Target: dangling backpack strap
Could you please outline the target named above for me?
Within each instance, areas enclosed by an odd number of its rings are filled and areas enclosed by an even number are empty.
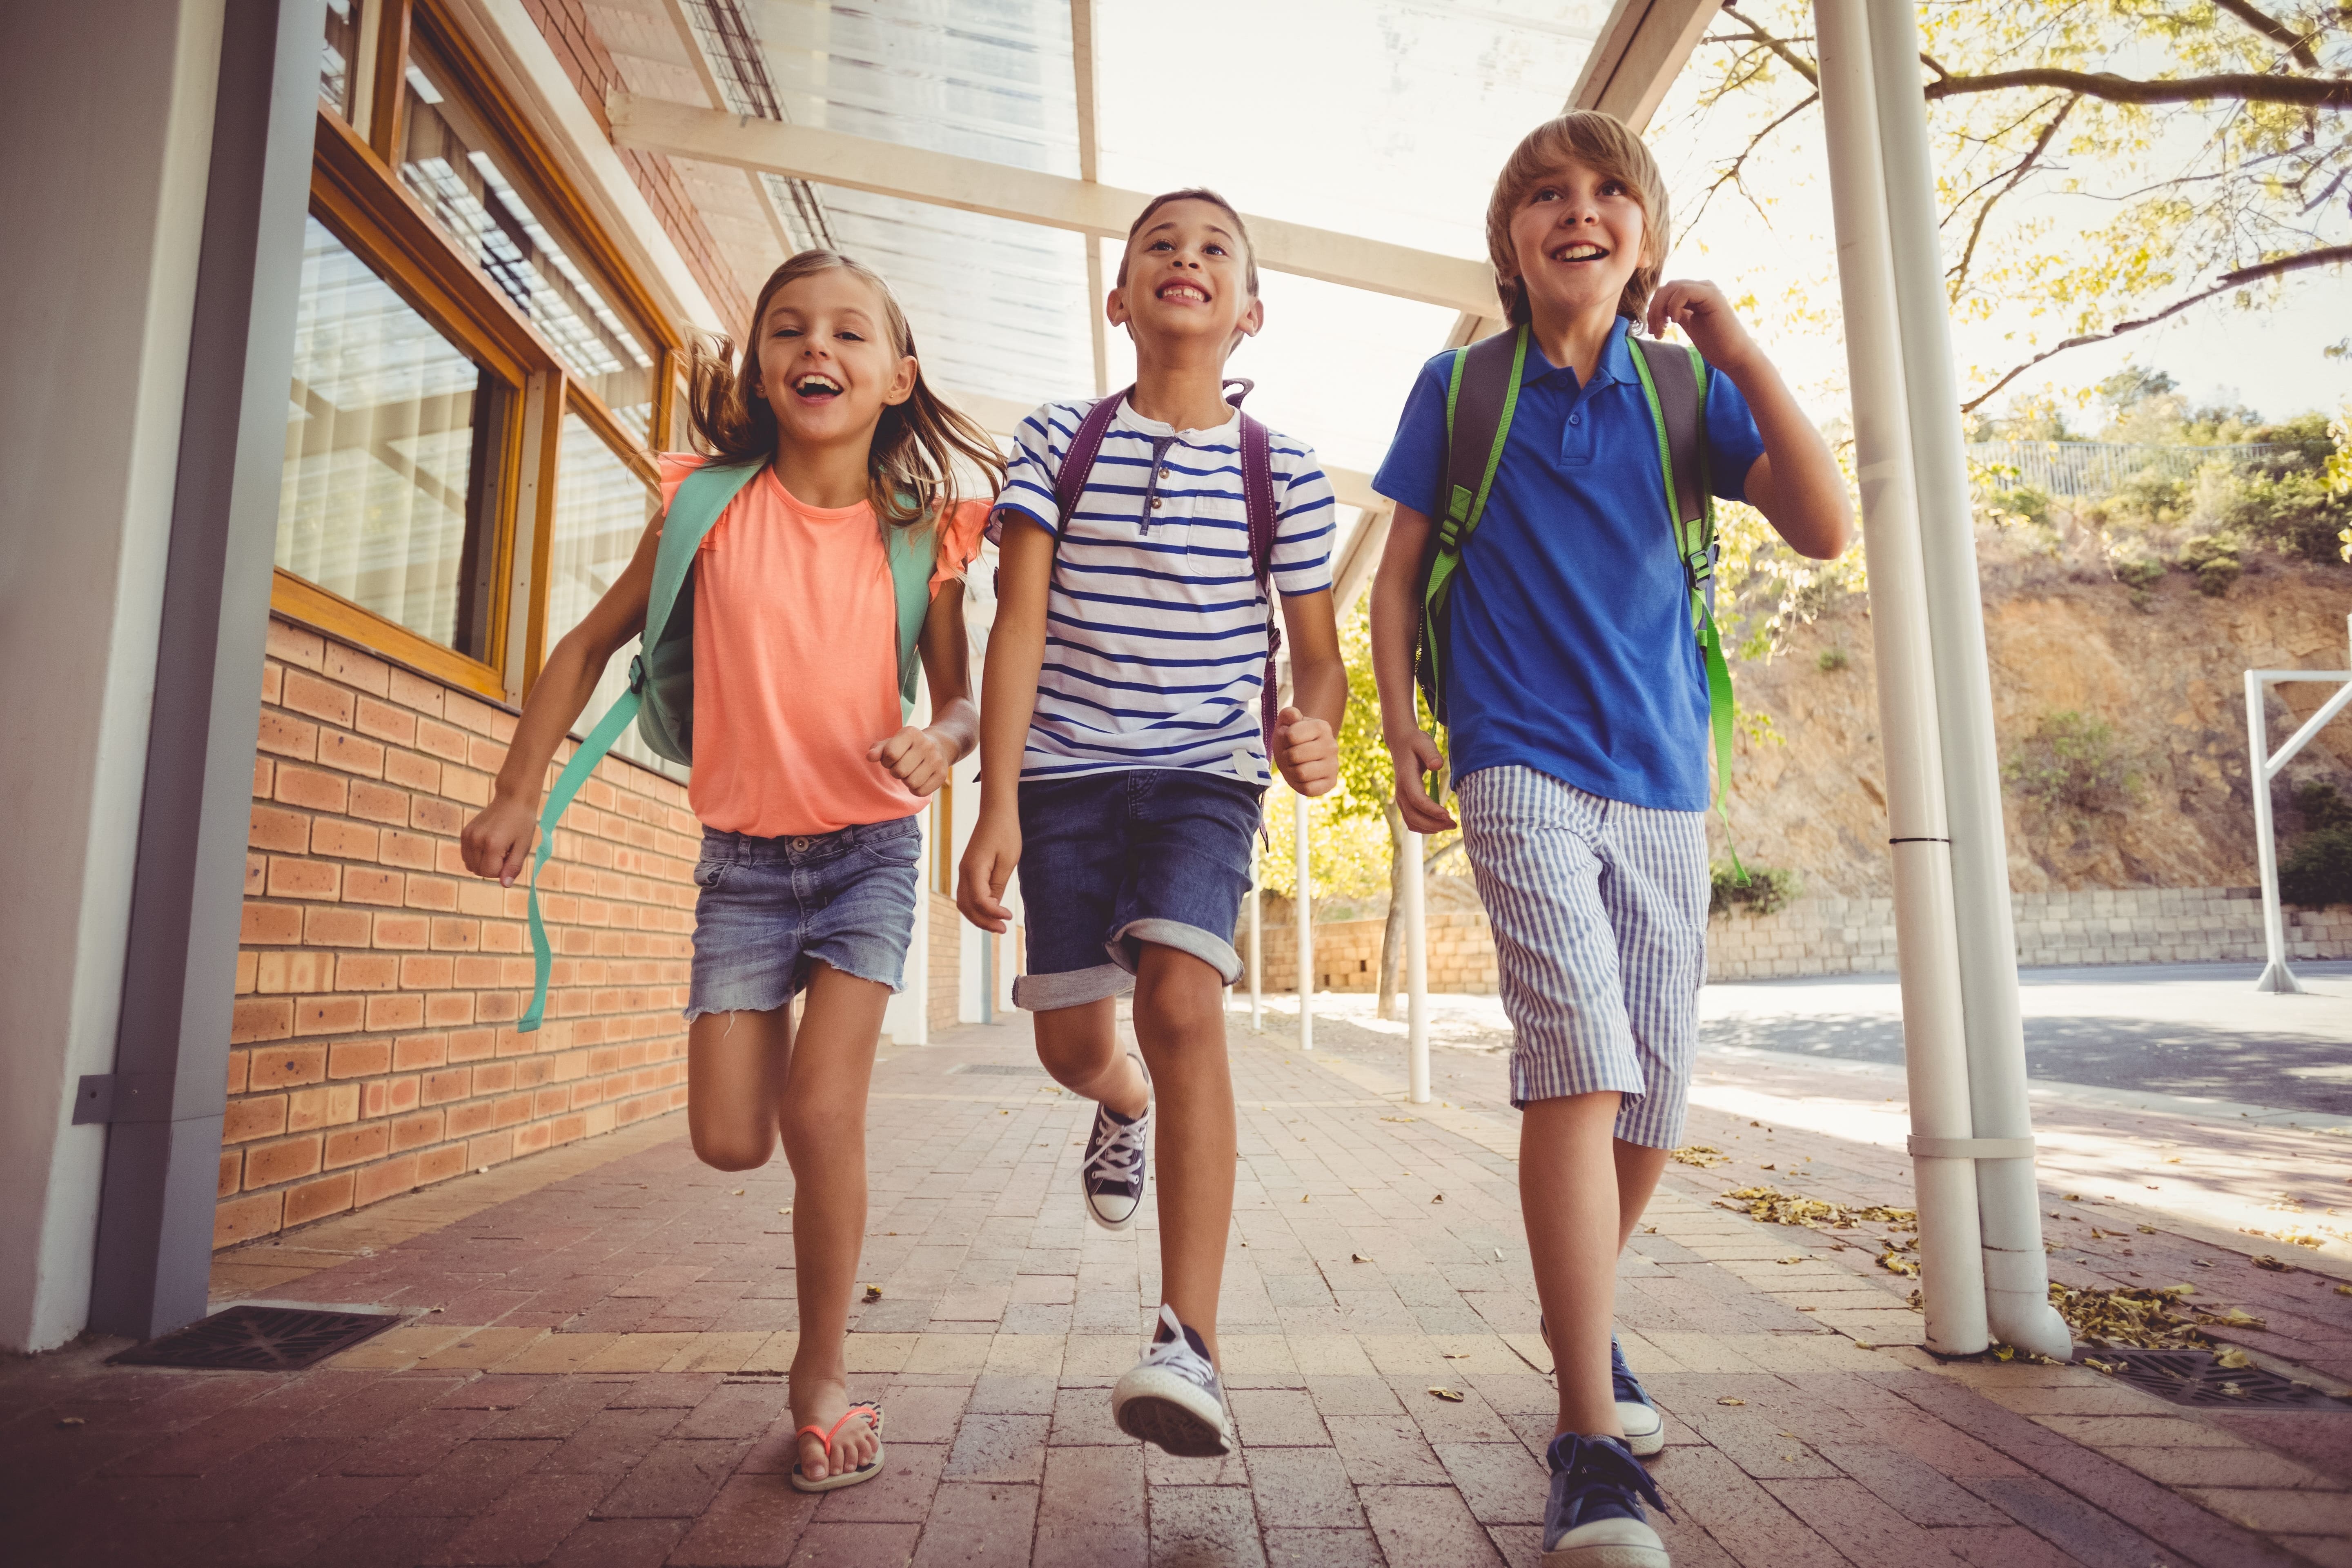
[[[1712,610],[1712,581],[1717,552],[1716,524],[1704,421],[1707,365],[1696,348],[1647,338],[1628,338],[1657,434],[1659,459],[1675,547],[1690,593],[1692,626],[1702,653],[1709,696],[1709,722],[1716,761],[1715,803],[1729,838],[1727,792],[1732,762],[1735,710],[1731,679]],[[1736,873],[1746,879],[1735,848],[1730,849]]]
[[[1448,443],[1442,515],[1435,519],[1420,569],[1422,615],[1419,619],[1415,663],[1416,679],[1438,723],[1445,723],[1444,658],[1449,627],[1452,593],[1462,553],[1483,515],[1514,416],[1531,331],[1526,325],[1455,351],[1448,384],[1446,421]]]
[[[640,731],[659,753],[690,764],[692,691],[691,648],[692,596],[687,590],[701,543],[727,507],[764,464],[705,465],[683,479],[665,513],[639,652],[631,658],[629,689],[599,720],[570,758],[543,805],[526,900],[535,969],[532,1001],[517,1024],[519,1032],[535,1032],[542,1023],[551,969],[551,949],[541,913],[538,882],[551,854],[556,825],[598,764],[633,720],[667,718],[668,723],[640,723]]]

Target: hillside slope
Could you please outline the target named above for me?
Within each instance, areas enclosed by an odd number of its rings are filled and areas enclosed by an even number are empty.
[[[2095,810],[2055,809],[2006,791],[2011,875],[2017,891],[2089,888],[2251,886],[2256,879],[2242,683],[2247,668],[2346,668],[2352,571],[2265,559],[2220,599],[2200,595],[2191,579],[2178,571],[2137,594],[2102,573],[2071,570],[2047,558],[2003,559],[1998,536],[1985,536],[1985,613],[1996,717],[2003,759],[2013,758],[2051,715],[2073,713],[2112,727],[2111,752],[2127,781]],[[1863,595],[1848,595],[1795,635],[1778,658],[1734,666],[1742,712],[1769,714],[1777,741],[1742,738],[1730,801],[1732,826],[1744,860],[1796,871],[1810,893],[1884,894],[1891,890],[1869,609]],[[2352,713],[2333,723],[2290,770],[2291,780],[2327,779],[2352,796]],[[2274,747],[2336,689],[2300,683],[2275,689],[2270,716]],[[1830,649],[1843,653],[1843,668],[1823,668]],[[1722,855],[1722,825],[1710,818],[1717,857]]]

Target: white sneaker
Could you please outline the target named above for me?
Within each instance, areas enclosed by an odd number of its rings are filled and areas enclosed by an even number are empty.
[[[1217,1458],[1233,1452],[1233,1440],[1219,1379],[1199,1337],[1181,1324],[1171,1306],[1161,1305],[1158,1336],[1141,1362],[1118,1380],[1112,1390],[1113,1417],[1122,1431],[1181,1458]]]
[[[1146,1145],[1150,1119],[1149,1107],[1132,1121],[1123,1121],[1099,1103],[1081,1168],[1082,1190],[1088,1215],[1099,1227],[1120,1233],[1132,1227],[1144,1194],[1147,1170]]]
[[[1630,1452],[1639,1458],[1654,1457],[1663,1451],[1664,1425],[1662,1413],[1655,1407],[1626,1363],[1617,1336],[1612,1330],[1611,1343],[1612,1383],[1616,1413],[1624,1433],[1624,1442]],[[1539,1333],[1549,1350],[1548,1326],[1539,1315]]]

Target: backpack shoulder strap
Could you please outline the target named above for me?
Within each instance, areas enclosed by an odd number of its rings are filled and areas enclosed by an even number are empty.
[[[885,524],[885,539],[894,586],[898,660],[903,721],[912,714],[919,669],[919,639],[933,597],[931,585],[941,536],[939,515],[934,511],[909,524]]]
[[[1282,643],[1278,595],[1270,574],[1278,523],[1271,466],[1271,436],[1267,427],[1244,413],[1239,419],[1242,474],[1253,575],[1266,595],[1268,651],[1261,686],[1261,736],[1270,771],[1273,766],[1272,733],[1276,711],[1277,658]],[[1238,408],[1239,396],[1229,400]]]
[[[1515,411],[1530,331],[1525,325],[1511,332],[1496,334],[1455,352],[1447,394],[1448,447],[1444,516],[1439,528],[1442,548],[1459,551],[1483,513]]]
[[[1058,537],[1081,500],[1108,427],[1135,388],[1130,387],[1097,400],[1083,417],[1055,475],[1055,501],[1059,517],[1055,532]]]
[[[688,475],[679,484],[666,512],[648,601],[642,648],[649,650],[658,644],[703,540],[740,490],[757,476],[764,461],[726,465],[706,464]]]
[[[1704,422],[1706,365],[1695,348],[1651,338],[1628,336],[1657,426],[1661,466],[1680,554],[1696,577],[1704,577],[1711,565],[1691,560],[1694,551],[1713,546]]]

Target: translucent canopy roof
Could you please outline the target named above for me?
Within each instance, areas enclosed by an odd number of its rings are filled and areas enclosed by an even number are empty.
[[[1205,184],[1245,212],[1469,259],[1485,256],[1484,206],[1495,171],[1526,129],[1561,110],[1608,5],[1602,0],[1189,0],[1181,8],[1097,3],[1093,32],[1097,180],[1140,192]],[[672,0],[593,0],[589,8],[631,91],[1070,178],[1081,174],[1079,94],[1068,0],[678,0],[691,42],[673,21]],[[1055,228],[677,159],[707,223],[748,295],[781,258],[783,245],[827,242],[874,265],[892,282],[913,321],[928,374],[942,387],[1023,404],[1095,391],[1086,238]],[[1441,348],[1456,318],[1448,309],[1270,271],[1262,273],[1268,327],[1235,354],[1233,372],[1257,381],[1251,411],[1318,447],[1328,463],[1365,471],[1377,467],[1415,367]],[[1108,346],[1111,386],[1131,378],[1131,359],[1116,331]],[[1117,246],[1104,242],[1104,278],[1116,270]]]

